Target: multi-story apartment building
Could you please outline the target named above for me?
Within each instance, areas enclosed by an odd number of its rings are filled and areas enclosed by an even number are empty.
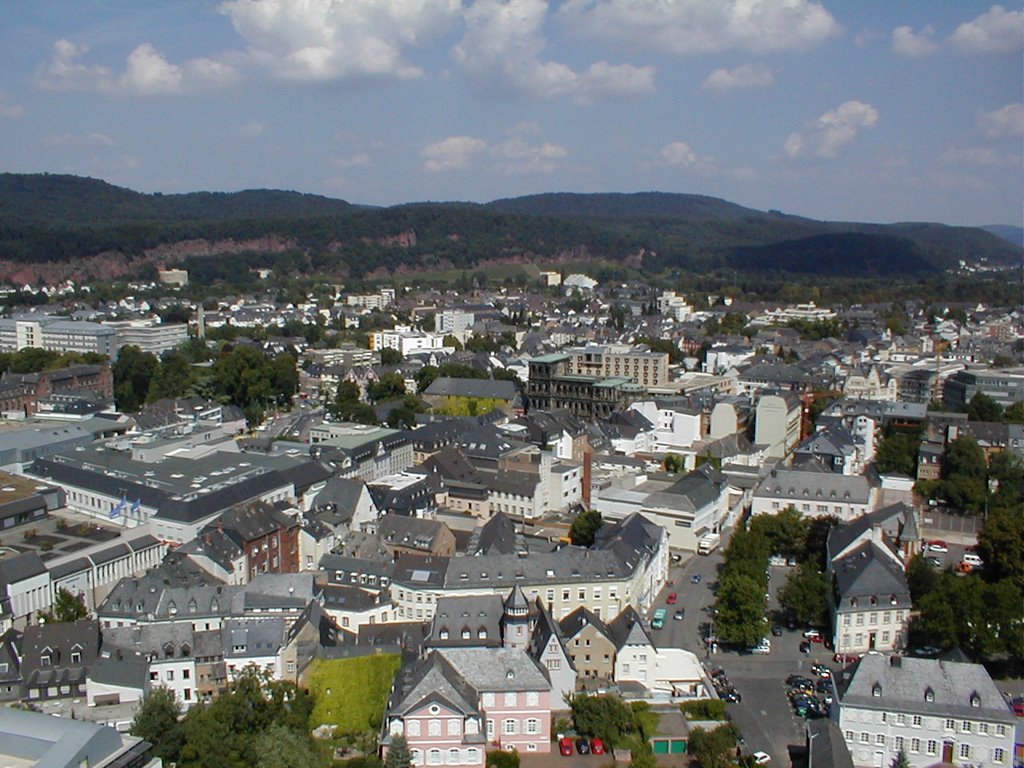
[[[801,404],[798,395],[793,392],[787,391],[762,395],[757,401],[755,423],[755,444],[768,446],[767,455],[772,458],[782,458],[789,454],[799,442],[801,425]]]
[[[946,379],[943,388],[943,400],[946,407],[952,410],[965,410],[975,395],[981,393],[988,395],[1005,408],[1024,400],[1024,366],[1018,368],[966,370],[956,372]]]
[[[393,349],[405,356],[413,353],[442,351],[444,347],[442,334],[432,333],[413,329],[411,326],[397,326],[393,329],[374,332],[370,335],[370,346],[371,350]]]
[[[357,477],[368,483],[381,478],[402,473],[413,465],[413,446],[408,432],[380,427],[347,422],[339,424],[324,424],[313,428],[310,432],[310,441],[314,448],[311,454],[330,465],[335,475],[342,477]]]
[[[569,357],[566,373],[606,378],[610,377],[625,378],[634,383],[647,387],[654,387],[666,384],[669,379],[669,355],[665,352],[654,352],[644,346],[619,345],[590,345],[583,347],[567,347],[561,353]]]
[[[92,352],[115,357],[117,348],[117,329],[102,324],[84,321],[75,321],[53,315],[24,315],[10,318],[0,318],[0,351],[14,351],[31,347],[60,352]]]
[[[408,558],[397,562],[391,590],[399,621],[426,621],[432,619],[439,597],[467,595],[507,594],[517,584],[531,602],[539,598],[557,621],[583,605],[598,616],[615,617],[629,604],[647,610],[667,579],[669,558],[668,538],[665,530],[637,513],[618,523],[591,550],[569,545],[551,553],[511,554],[490,554],[486,557],[438,558]]]
[[[644,393],[644,386],[633,383],[628,377],[603,377],[570,373],[570,355],[556,353],[535,358],[529,361],[529,377],[527,388],[529,407],[543,410],[566,409],[576,415],[600,417],[606,417],[616,411],[623,410]]]
[[[913,768],[941,765],[1011,766],[1013,762],[1016,719],[986,670],[982,665],[930,659],[869,654],[860,660],[845,688],[840,688],[838,700],[838,723],[856,766],[888,766],[902,752]]]
[[[175,323],[163,324],[157,321],[149,320],[138,320],[134,321],[112,322],[103,325],[116,329],[117,333],[116,340],[117,348],[131,345],[139,348],[143,351],[159,356],[165,352],[176,348],[189,339],[188,325],[184,323]]]

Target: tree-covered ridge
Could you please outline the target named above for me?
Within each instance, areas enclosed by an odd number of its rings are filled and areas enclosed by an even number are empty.
[[[178,262],[212,280],[224,279],[217,269],[237,274],[253,267],[269,267],[282,274],[339,274],[353,276],[449,268],[472,269],[484,262],[604,260],[631,264],[652,273],[670,269],[706,270],[728,268],[843,275],[926,274],[985,258],[994,264],[1014,264],[1019,258],[1019,249],[982,229],[911,223],[888,225],[816,221],[774,212],[764,213],[706,196],[657,193],[586,195],[538,195],[480,205],[465,203],[421,203],[374,209],[313,195],[266,190],[178,195],[144,195],[96,180],[67,176],[2,174],[0,178],[0,258],[17,263],[66,262],[105,253],[119,253],[132,260],[157,247],[198,239],[215,243],[254,243],[252,252],[216,250],[218,265],[205,264],[197,255]],[[260,238],[273,238],[276,246],[259,245]]]
[[[181,194],[146,194],[115,186],[101,180],[58,174],[20,174],[0,173],[0,216],[7,222],[14,221],[92,225],[135,221],[158,222],[193,221],[219,221],[239,219],[307,217],[344,214],[358,208],[347,202],[316,195],[276,190],[246,190],[232,193],[200,192]]]

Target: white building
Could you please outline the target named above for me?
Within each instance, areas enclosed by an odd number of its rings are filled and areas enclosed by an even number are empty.
[[[415,330],[409,326],[396,326],[395,329],[373,332],[370,336],[370,345],[372,350],[393,349],[399,352],[404,356],[418,352],[437,352],[444,351],[443,334]]]
[[[842,521],[850,520],[870,512],[875,507],[875,491],[865,476],[847,476],[836,473],[779,468],[773,471],[754,489],[750,514],[774,514],[790,506],[808,517],[834,515]]]
[[[698,411],[681,405],[674,405],[669,402],[653,400],[634,402],[630,408],[640,413],[656,427],[654,450],[664,452],[677,452],[691,447],[693,443],[701,439],[702,414]]]
[[[901,751],[914,768],[925,768],[939,763],[963,766],[1009,766],[1013,764],[1016,719],[986,670],[982,665],[930,659],[869,654],[861,659],[845,689],[840,688],[838,723],[856,766],[890,766]]]

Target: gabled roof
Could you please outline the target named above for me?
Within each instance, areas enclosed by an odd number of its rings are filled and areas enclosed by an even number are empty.
[[[616,646],[619,650],[628,645],[654,646],[653,640],[645,622],[632,605],[628,605],[617,617],[610,622],[609,627]]]
[[[610,641],[615,644],[615,638],[610,628],[595,614],[584,606],[580,606],[558,622],[562,634],[568,641],[572,639],[587,627],[591,626]]]
[[[877,600],[879,607],[894,608],[909,608],[911,604],[909,590],[905,574],[891,551],[885,551],[885,545],[869,539],[853,549],[830,565],[835,577],[840,603],[839,610],[852,606],[862,609],[871,604],[870,600]],[[857,600],[857,605],[851,605],[851,600]]]
[[[429,396],[442,396],[480,398],[499,399],[509,401],[513,400],[517,393],[517,388],[513,382],[501,379],[473,379],[446,377],[437,377],[422,394]]]
[[[467,554],[479,556],[493,554],[518,554],[527,550],[522,535],[518,533],[515,522],[505,513],[499,511],[483,524],[474,530],[467,550]]]

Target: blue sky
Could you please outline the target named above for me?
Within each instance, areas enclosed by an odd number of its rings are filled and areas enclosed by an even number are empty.
[[[167,0],[0,0],[0,171],[78,173],[150,193],[279,187],[381,205],[424,200],[486,200],[547,191],[622,192],[654,190],[706,194],[754,207],[826,219],[877,221],[927,220],[955,224],[1019,223],[1024,196],[1022,74],[1024,15],[1017,7],[957,0]]]

